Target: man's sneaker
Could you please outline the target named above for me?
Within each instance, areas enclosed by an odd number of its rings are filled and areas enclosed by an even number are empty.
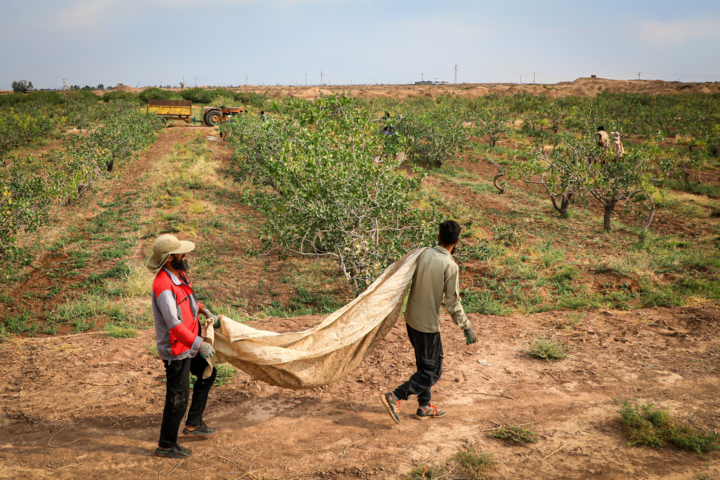
[[[193,452],[190,450],[176,443],[174,446],[167,448],[162,448],[158,447],[155,451],[155,456],[162,457],[177,459],[183,459],[187,458],[191,456]]]
[[[401,421],[399,416],[400,410],[400,405],[401,401],[396,398],[392,392],[384,394],[381,398],[382,402],[387,409],[389,414],[396,423],[400,425]]]
[[[214,435],[216,431],[214,428],[209,427],[203,422],[199,427],[189,430],[187,425],[182,431],[183,435],[190,436],[202,436],[206,437]]]
[[[434,405],[431,404],[427,407],[419,407],[416,412],[415,417],[416,419],[423,420],[430,418],[439,418],[445,416],[445,411],[440,410]]]

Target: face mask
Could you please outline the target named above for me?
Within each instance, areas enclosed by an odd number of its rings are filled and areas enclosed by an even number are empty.
[[[171,266],[175,269],[179,271],[183,271],[186,272],[189,270],[189,266],[187,260],[188,259],[179,259],[175,257],[171,257]]]

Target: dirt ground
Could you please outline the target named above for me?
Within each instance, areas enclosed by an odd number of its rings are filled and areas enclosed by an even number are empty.
[[[492,316],[469,314],[479,336],[478,345],[466,346],[461,333],[446,316],[442,321],[445,361],[444,375],[434,390],[433,402],[448,412],[446,418],[422,422],[413,419],[415,401],[403,405],[402,425],[394,425],[380,401],[380,395],[406,380],[413,373],[413,356],[402,319],[371,356],[346,379],[323,388],[304,391],[284,390],[255,381],[240,371],[230,383],[212,390],[205,420],[219,432],[208,441],[181,437],[179,441],[196,453],[189,461],[154,458],[165,395],[163,365],[148,348],[154,344],[154,330],[140,330],[137,339],[106,338],[102,332],[48,338],[14,338],[0,347],[0,448],[0,478],[91,478],[354,479],[358,478],[405,479],[418,464],[442,464],[467,443],[495,455],[499,465],[492,475],[505,479],[720,479],[720,451],[703,457],[671,448],[630,447],[620,424],[616,399],[633,399],[656,403],[690,425],[716,432],[720,425],[719,369],[720,365],[720,308],[708,304],[701,308],[661,308],[627,311],[592,310],[578,321],[578,312],[556,311],[530,315]],[[230,153],[206,128],[168,128],[145,154],[122,170],[121,179],[97,195],[105,204],[139,188],[153,163],[202,132],[214,156],[226,162]],[[268,264],[244,265],[235,283],[212,288],[249,290],[237,293],[252,299],[251,277],[265,276],[280,290],[287,266],[272,258]],[[540,333],[560,340],[572,349],[570,358],[552,363],[530,358],[525,350]],[[541,440],[526,446],[508,446],[486,435],[501,423],[528,424]],[[278,331],[298,331],[317,323],[320,317],[289,318],[273,318],[251,322],[257,328]],[[102,212],[79,209],[61,213],[53,229],[88,221]],[[12,295],[43,290],[42,278],[34,273]],[[139,261],[146,257],[146,244],[138,244],[130,257]],[[33,238],[49,242],[60,234],[50,229]],[[99,259],[80,273],[85,276],[101,264]],[[53,259],[49,256],[35,259],[40,266]]]
[[[401,321],[362,366],[342,382],[309,391],[284,390],[259,383],[240,371],[230,384],[212,390],[205,420],[219,432],[210,440],[179,439],[196,453],[189,461],[154,458],[164,397],[164,374],[161,363],[146,348],[155,341],[152,329],[133,339],[104,338],[100,335],[16,340],[0,349],[0,373],[6,379],[1,395],[0,478],[252,478],[265,479],[374,478],[403,479],[417,463],[439,463],[453,455],[461,445],[468,442],[498,458],[497,478],[588,479],[687,479],[720,478],[720,452],[709,454],[706,459],[671,448],[630,447],[619,423],[615,399],[633,398],[658,404],[691,425],[714,429],[719,427],[720,310],[713,308],[591,312],[571,329],[563,312],[505,317],[469,315],[481,337],[478,345],[466,346],[457,328],[445,317],[442,322],[446,366],[432,400],[448,412],[446,418],[422,422],[410,416],[416,406],[412,400],[403,408],[401,425],[394,425],[379,400],[380,394],[395,387],[412,373],[413,356]],[[531,358],[523,351],[539,333],[556,336],[573,349],[570,358],[553,364]],[[519,447],[507,446],[485,435],[500,422],[527,424],[540,435],[539,443]],[[280,331],[309,327],[317,317],[271,319],[253,323],[259,328]]]

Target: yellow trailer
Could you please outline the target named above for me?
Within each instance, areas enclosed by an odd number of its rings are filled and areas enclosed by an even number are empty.
[[[147,112],[152,112],[163,117],[163,119],[179,119],[188,122],[192,120],[192,101],[166,100],[149,100],[147,107]]]

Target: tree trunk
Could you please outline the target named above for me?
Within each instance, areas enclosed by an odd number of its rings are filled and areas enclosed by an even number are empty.
[[[650,212],[641,232],[641,236],[645,235],[654,217],[655,209],[655,203],[653,202],[651,206]]]
[[[550,195],[551,200],[553,205],[557,212],[564,216],[566,215],[570,205],[573,196],[573,192],[571,192],[566,195],[560,195],[560,204],[557,203],[554,196]]]
[[[501,187],[498,185],[497,180],[505,176],[505,173],[499,173],[494,177],[493,182],[494,186],[499,190],[499,194],[503,194],[505,193],[506,185],[504,185]]]
[[[612,230],[611,219],[613,212],[617,202],[617,200],[613,199],[609,203],[604,206],[604,231],[608,231]]]

